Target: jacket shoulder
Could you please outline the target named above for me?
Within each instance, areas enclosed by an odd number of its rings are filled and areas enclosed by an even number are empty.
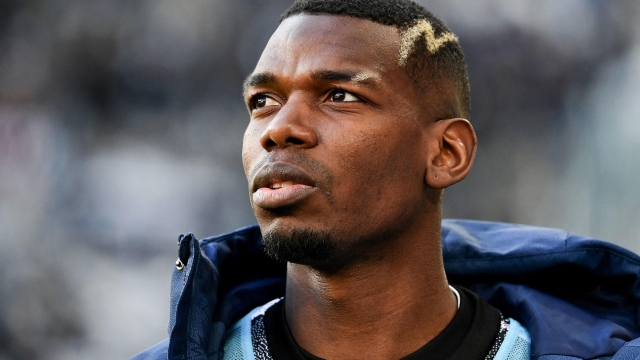
[[[442,224],[442,242],[444,262],[448,279],[454,283],[469,288],[504,314],[521,322],[531,335],[531,355],[534,360],[555,353],[582,359],[593,359],[613,356],[629,343],[640,337],[640,257],[622,247],[603,241],[569,233],[562,230],[514,224],[464,220],[444,220]],[[568,352],[567,344],[573,344]]]

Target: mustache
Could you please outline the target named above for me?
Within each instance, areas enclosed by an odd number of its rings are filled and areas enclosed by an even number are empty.
[[[249,172],[249,187],[253,183],[257,175],[263,168],[271,163],[279,162],[288,163],[301,169],[311,176],[316,184],[316,186],[329,192],[334,181],[333,176],[328,166],[319,160],[314,159],[299,151],[284,151],[272,152],[268,153],[257,162]]]

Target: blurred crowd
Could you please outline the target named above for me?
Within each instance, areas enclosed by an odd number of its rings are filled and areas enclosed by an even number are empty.
[[[169,285],[180,233],[193,232],[200,238],[254,223],[240,156],[242,134],[249,118],[240,95],[242,80],[250,73],[289,0],[60,0],[3,0],[0,4],[0,232],[0,359],[124,359],[165,338],[168,319]],[[475,165],[468,179],[446,191],[444,216],[514,222],[555,227],[614,242],[640,253],[640,100],[640,3],[634,0],[435,0],[420,2],[442,17],[459,37],[467,57],[472,91],[471,121],[478,133],[479,147]]]

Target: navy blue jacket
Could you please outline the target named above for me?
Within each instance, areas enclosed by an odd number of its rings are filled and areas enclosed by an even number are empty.
[[[528,329],[532,339],[531,349],[532,359],[548,360],[573,359],[640,359],[640,256],[615,245],[571,234],[560,230],[492,222],[445,220],[442,224],[442,244],[445,267],[449,282],[467,287],[502,311],[505,316],[515,318]],[[138,355],[133,359],[222,359],[226,331],[234,322],[254,308],[284,294],[286,265],[269,259],[260,249],[261,235],[257,225],[228,234],[198,241],[192,234],[179,237],[179,257],[185,267],[173,271],[169,339]]]

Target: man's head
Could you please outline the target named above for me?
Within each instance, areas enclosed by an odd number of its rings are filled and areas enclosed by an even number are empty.
[[[340,267],[372,256],[396,241],[422,236],[427,232],[439,231],[442,189],[464,178],[472,165],[476,141],[471,125],[462,118],[468,115],[468,88],[463,56],[455,37],[437,18],[409,1],[314,1],[297,1],[283,16],[283,20],[267,45],[254,71],[245,81],[245,98],[251,117],[244,139],[243,161],[249,184],[252,205],[264,236],[266,250],[277,258],[327,268]]]

